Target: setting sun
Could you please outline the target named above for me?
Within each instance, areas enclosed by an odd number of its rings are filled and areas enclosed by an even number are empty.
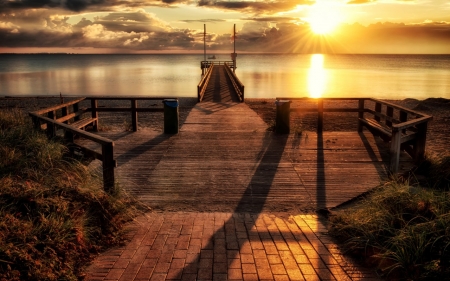
[[[307,20],[309,24],[312,31],[316,34],[327,34],[332,32],[337,26],[340,22],[341,18],[338,7],[332,4],[328,1],[318,1],[310,8]]]

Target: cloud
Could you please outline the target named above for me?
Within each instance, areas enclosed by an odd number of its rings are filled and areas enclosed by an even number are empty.
[[[170,30],[169,25],[165,23],[152,14],[148,13],[143,10],[140,10],[135,12],[118,12],[110,13],[103,17],[96,17],[93,24],[100,24],[105,27],[105,29],[112,31],[137,32],[146,32],[165,31]]]
[[[291,10],[295,8],[299,5],[309,5],[314,3],[316,1],[304,0],[294,0],[286,1],[282,0],[276,1],[243,1],[245,0],[236,1],[210,0],[200,0],[198,3],[199,6],[204,6],[214,8],[230,10],[238,10],[242,12],[258,14],[273,14],[282,11],[287,11]]]
[[[205,23],[213,23],[222,22],[226,22],[226,20],[222,19],[200,19],[196,20],[180,20],[181,22],[190,23],[198,23],[196,22]]]
[[[300,19],[297,17],[250,17],[246,18],[242,18],[242,20],[247,20],[245,21],[251,20],[249,21],[267,22],[271,22],[275,23],[286,22],[298,21]]]
[[[118,7],[123,7],[132,8],[150,6],[169,6],[181,3],[189,2],[189,0],[0,0],[0,10],[8,10],[46,8],[58,8],[77,12],[86,10],[107,11],[115,10]]]

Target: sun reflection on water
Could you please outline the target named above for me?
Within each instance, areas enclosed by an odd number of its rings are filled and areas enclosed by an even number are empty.
[[[318,98],[322,97],[322,96],[325,91],[327,82],[327,75],[326,71],[323,66],[324,62],[324,54],[315,54],[311,56],[311,64],[308,73],[308,90],[310,98]]]

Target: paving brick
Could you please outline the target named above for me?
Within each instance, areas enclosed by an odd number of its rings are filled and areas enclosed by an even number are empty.
[[[246,281],[259,281],[259,278],[257,274],[243,274],[243,280]]]
[[[274,275],[274,280],[277,281],[290,281],[290,279],[288,275]]]
[[[186,258],[187,254],[187,250],[175,250],[173,254],[173,257],[174,259],[179,258]]]
[[[270,268],[263,268],[257,267],[257,273],[259,278],[262,279],[266,279],[270,280],[273,279],[273,276],[271,271]]]
[[[173,269],[182,269],[185,265],[185,259],[173,259],[171,262],[170,268]]]
[[[241,261],[243,264],[246,263],[255,263],[255,261],[253,255],[249,254],[241,254]]]
[[[142,279],[149,280],[151,276],[153,273],[154,268],[152,267],[141,267],[136,276],[135,279]]]
[[[272,273],[272,274],[277,275],[282,275],[287,274],[285,268],[283,264],[274,264],[270,265],[270,266]]]
[[[213,276],[213,281],[227,281],[227,274],[225,273],[214,273]]]
[[[213,273],[227,273],[227,271],[228,267],[226,262],[224,263],[222,263],[214,262],[213,267]]]
[[[124,271],[124,269],[111,269],[107,275],[106,274],[105,280],[118,280],[120,278]]]
[[[200,258],[198,266],[200,268],[209,268],[211,269],[213,265],[213,259],[211,258]]]
[[[311,264],[299,264],[300,269],[303,275],[315,275],[316,273],[316,272]]]
[[[160,273],[156,273],[158,274],[153,274],[150,280],[151,281],[164,281],[166,278],[166,274]]]
[[[228,279],[233,280],[241,280],[243,279],[242,274],[242,270],[240,269],[229,269],[228,272]]]
[[[212,278],[212,268],[202,268],[198,270],[198,279],[201,280],[211,280]]]
[[[120,259],[114,263],[113,268],[118,269],[123,269],[127,267],[130,261],[130,259]]]
[[[242,264],[242,272],[245,274],[250,273],[255,274],[257,273],[255,264]]]
[[[304,277],[300,271],[301,270],[295,269],[286,269],[287,273],[291,281],[292,280],[305,280],[309,281],[308,279],[304,278]]]
[[[241,267],[241,260],[238,258],[234,259],[228,259],[227,261],[229,270],[230,269],[240,269]]]
[[[168,270],[170,266],[170,263],[166,262],[158,262],[155,267],[154,270],[155,273],[166,273]]]
[[[268,255],[266,256],[269,262],[269,264],[281,264],[282,262],[282,261],[279,255]]]

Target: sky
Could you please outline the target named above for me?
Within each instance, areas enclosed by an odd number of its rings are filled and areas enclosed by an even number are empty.
[[[0,0],[0,53],[56,53],[60,52],[71,53],[202,53],[204,46],[204,26],[206,25],[206,46],[208,53],[228,53],[233,51],[233,26],[236,25],[236,52],[241,53],[331,53],[428,54],[450,54],[450,0],[271,0],[267,1],[253,0],[62,0]]]

